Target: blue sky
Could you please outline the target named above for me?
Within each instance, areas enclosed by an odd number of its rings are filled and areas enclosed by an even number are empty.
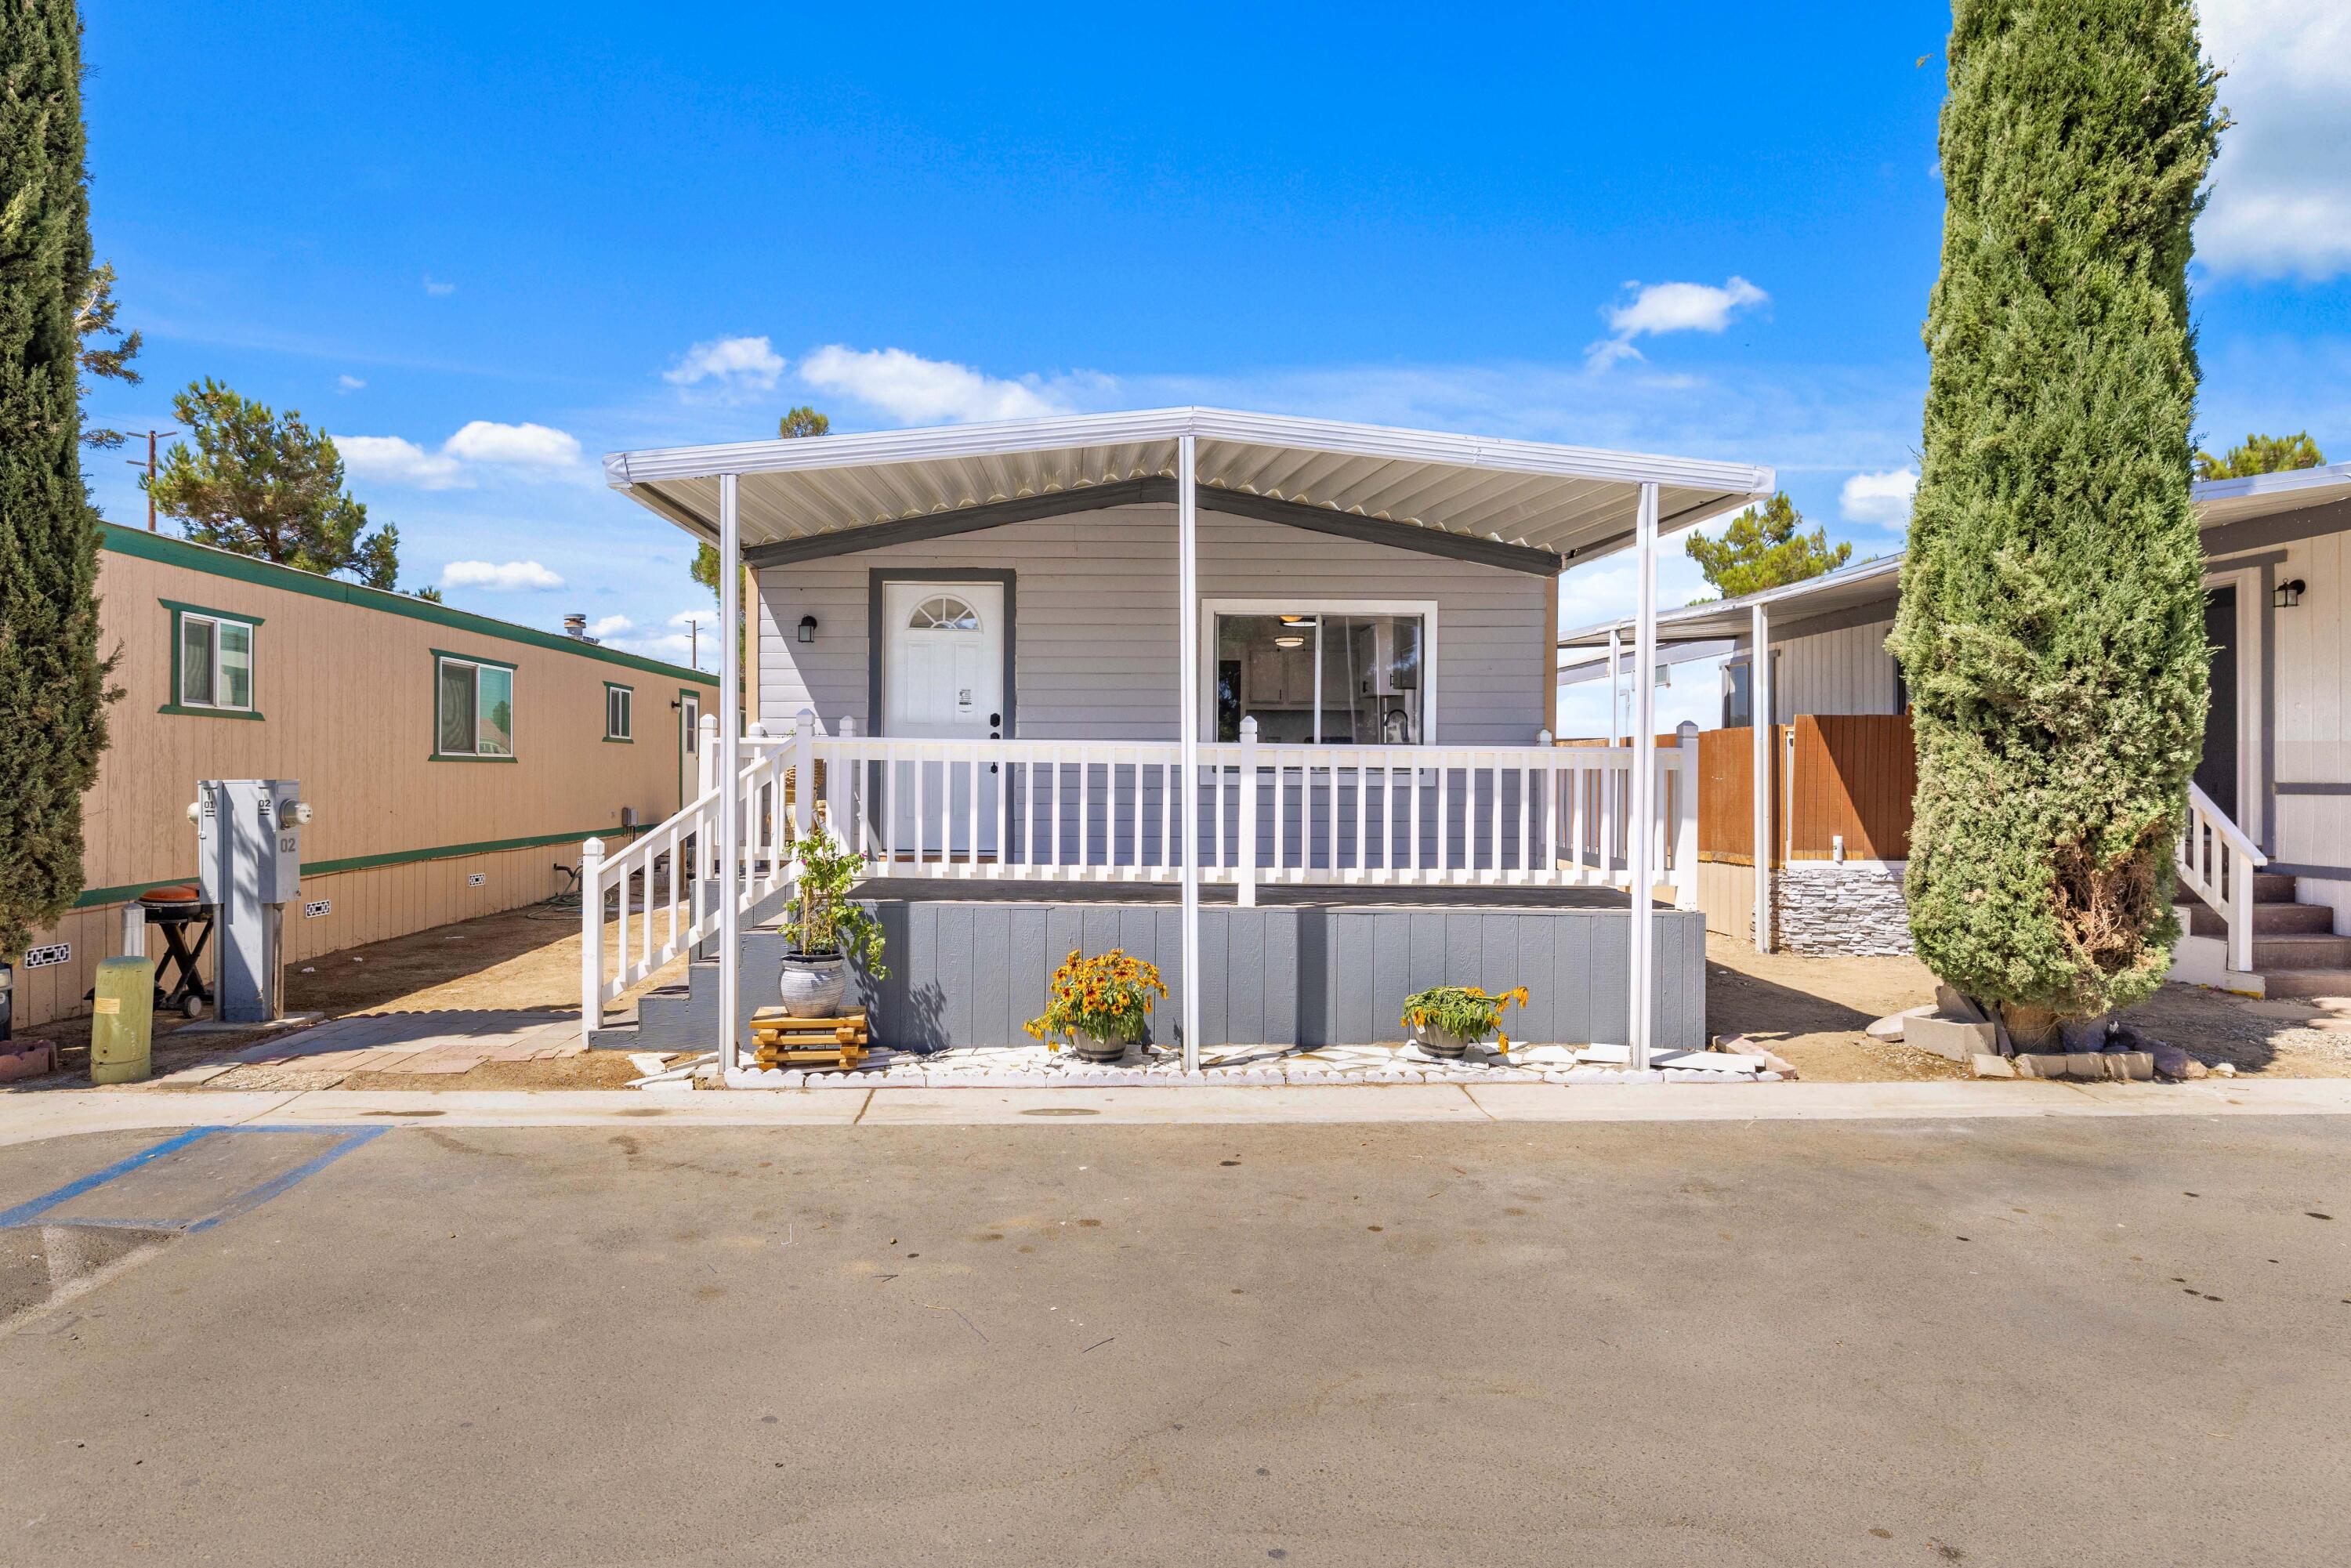
[[[1805,513],[1867,555],[1898,548],[1926,365],[1917,332],[1935,269],[1941,198],[1932,165],[1947,9],[1935,4],[1253,7],[1166,11],[803,8],[710,18],[698,7],[300,4],[203,7],[113,0],[88,18],[94,224],[130,324],[145,331],[147,385],[92,395],[100,423],[169,425],[169,392],[206,373],[335,434],[372,517],[401,527],[403,586],[444,581],[452,602],[547,627],[582,610],[623,644],[682,657],[679,616],[705,610],[684,537],[602,489],[594,461],[608,449],[767,434],[784,406],[813,402],[846,430],[1036,412],[1209,402],[1773,463]],[[2234,117],[2195,279],[2210,435],[2307,428],[2338,458],[2351,449],[2351,21],[2294,0],[2207,0],[2207,33]],[[1570,577],[1562,616],[1581,624],[1628,603],[1630,575],[1605,562]],[[131,468],[99,454],[92,488],[110,518],[144,519]],[[1665,575],[1669,601],[1699,591],[1679,559]]]

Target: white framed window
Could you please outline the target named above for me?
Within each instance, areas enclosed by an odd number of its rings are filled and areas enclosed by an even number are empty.
[[[514,666],[435,650],[435,722],[434,756],[437,759],[514,760]]]
[[[1208,600],[1202,602],[1204,726],[1216,741],[1237,740],[1243,717],[1255,717],[1260,740],[1281,744],[1425,746],[1436,741],[1437,605],[1428,601],[1296,600]]]
[[[256,632],[262,620],[164,601],[172,616],[172,691],[164,711],[256,718],[255,685]]]
[[[632,718],[633,689],[628,686],[607,683],[605,688],[605,741],[632,742],[633,738]]]

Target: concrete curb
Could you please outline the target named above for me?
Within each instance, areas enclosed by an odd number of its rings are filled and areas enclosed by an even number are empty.
[[[50,1092],[0,1095],[0,1146],[86,1134],[215,1125],[660,1126],[1040,1125],[1050,1122],[1139,1124],[1276,1124],[1934,1120],[2049,1116],[2351,1114],[2351,1080],[2238,1080],[2178,1084],[2022,1081],[1864,1083],[1555,1085],[1552,1084],[980,1089],[880,1089],[749,1094],[703,1092],[653,1096],[637,1091],[345,1092]]]

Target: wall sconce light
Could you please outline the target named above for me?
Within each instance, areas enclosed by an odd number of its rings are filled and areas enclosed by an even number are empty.
[[[2303,580],[2295,579],[2275,584],[2273,591],[2273,605],[2277,608],[2291,608],[2298,605],[2306,585]]]
[[[813,643],[820,622],[812,615],[803,615],[798,623],[798,642],[804,644]]]

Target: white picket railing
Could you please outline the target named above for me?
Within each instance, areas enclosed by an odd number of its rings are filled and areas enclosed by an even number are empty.
[[[2227,968],[2242,973],[2252,970],[2254,876],[2268,862],[2251,838],[2195,784],[2189,784],[2186,826],[2179,842],[2176,859],[2181,883],[2223,917],[2227,926]]]
[[[1165,883],[1180,879],[1187,841],[1205,884],[1230,884],[1245,904],[1261,885],[1629,886],[1631,748],[1574,746],[1445,747],[1260,744],[1249,719],[1238,742],[1201,744],[1196,808],[1188,832],[1176,815],[1182,750],[1176,742],[914,739],[820,734],[813,714],[783,737],[747,737],[734,798],[745,816],[734,885],[745,913],[789,883],[791,841],[821,807],[831,829],[869,861],[872,877],[1057,883]],[[600,1028],[605,1006],[717,929],[719,800],[714,715],[702,720],[702,791],[685,809],[610,858],[590,840],[582,862],[584,1028]],[[1672,886],[1677,907],[1696,908],[1698,787],[1695,726],[1656,752],[1658,815],[1649,826],[1653,883]],[[607,917],[617,913],[617,935],[607,953]]]

